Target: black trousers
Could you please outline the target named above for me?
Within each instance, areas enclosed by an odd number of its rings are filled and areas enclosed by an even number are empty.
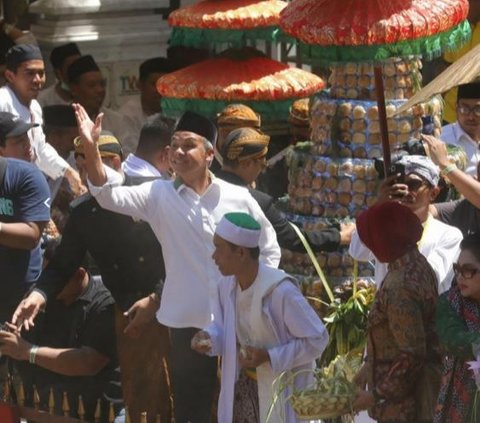
[[[210,423],[213,397],[216,383],[217,371],[217,357],[211,357],[200,354],[190,348],[190,344],[192,337],[200,329],[194,328],[170,328],[171,348],[171,367],[174,402],[175,423]]]

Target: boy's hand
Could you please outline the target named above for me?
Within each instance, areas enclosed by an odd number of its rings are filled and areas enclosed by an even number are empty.
[[[270,362],[270,357],[268,353],[268,350],[257,348],[250,346],[242,347],[240,351],[239,358],[239,362],[242,368],[255,368],[266,362]]]
[[[193,337],[191,341],[191,348],[199,353],[204,354],[206,354],[210,352],[212,348],[212,344],[210,336],[208,332],[204,331],[198,331]]]

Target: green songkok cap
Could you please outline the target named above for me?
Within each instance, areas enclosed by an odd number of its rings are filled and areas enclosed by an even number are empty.
[[[261,226],[253,217],[246,213],[240,212],[232,212],[224,215],[217,226],[215,233],[225,240],[235,245],[247,248],[255,248],[259,246],[259,241],[261,230]]]

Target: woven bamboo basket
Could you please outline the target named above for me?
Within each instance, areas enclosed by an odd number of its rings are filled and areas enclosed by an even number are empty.
[[[342,395],[322,394],[321,392],[314,390],[304,391],[300,393],[292,395],[290,399],[293,408],[299,420],[311,420],[335,418],[352,412],[351,404],[353,400],[353,395]]]

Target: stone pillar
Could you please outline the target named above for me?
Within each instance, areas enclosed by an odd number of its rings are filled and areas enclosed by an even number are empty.
[[[54,78],[48,58],[53,47],[70,42],[76,42],[83,54],[90,54],[94,57],[108,81],[108,89],[105,105],[114,108],[120,106],[129,96],[137,94],[136,82],[139,64],[148,58],[165,55],[170,31],[166,20],[173,0],[38,0],[30,6],[29,11],[34,17],[31,29],[44,53],[47,70],[48,84],[54,83]]]

